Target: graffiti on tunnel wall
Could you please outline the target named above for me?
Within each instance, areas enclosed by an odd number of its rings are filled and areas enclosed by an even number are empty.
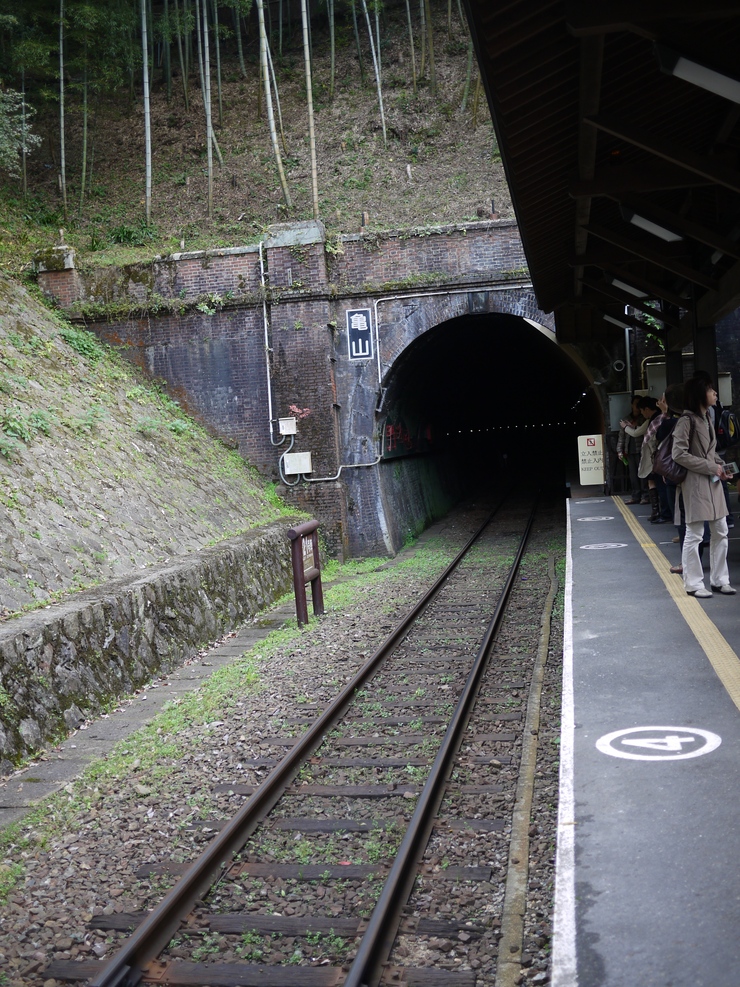
[[[383,428],[383,459],[394,458],[430,451],[433,447],[433,432],[430,424],[408,424],[402,417],[390,416],[385,421]]]

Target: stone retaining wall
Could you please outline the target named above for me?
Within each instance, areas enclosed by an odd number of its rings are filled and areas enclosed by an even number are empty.
[[[18,762],[101,710],[104,704],[141,686],[157,672],[170,670],[262,609],[287,590],[292,582],[287,531],[295,519],[286,518],[142,574],[117,579],[55,607],[27,614],[0,625],[0,773],[6,773]]]

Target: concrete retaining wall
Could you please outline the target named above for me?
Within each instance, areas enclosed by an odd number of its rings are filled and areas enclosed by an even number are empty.
[[[287,532],[293,521],[287,518],[140,575],[121,578],[48,610],[29,613],[0,625],[0,774],[97,712],[110,700],[138,688],[158,672],[170,670],[268,605],[291,586],[290,553]]]

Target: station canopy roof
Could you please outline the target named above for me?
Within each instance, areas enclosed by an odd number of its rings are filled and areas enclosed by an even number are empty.
[[[691,341],[693,326],[708,326],[740,306],[740,8],[739,0],[648,0],[547,2],[543,0],[465,0],[506,173],[540,309],[555,312],[559,337],[566,340],[618,330],[604,315],[625,322],[624,307],[645,308],[664,322],[672,350]]]

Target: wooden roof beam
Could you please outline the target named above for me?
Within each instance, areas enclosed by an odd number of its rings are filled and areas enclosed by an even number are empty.
[[[502,54],[520,46],[540,34],[559,27],[562,22],[562,13],[559,3],[555,0],[538,8],[525,4],[520,5],[520,9],[505,29],[493,33],[481,40],[490,60],[494,60]]]
[[[659,206],[650,200],[629,196],[619,197],[612,197],[625,207],[633,211],[637,214],[680,235],[697,241],[736,259],[740,259],[740,245],[717,231],[683,217],[678,214]]]
[[[581,37],[596,34],[630,31],[652,38],[656,34],[645,24],[666,19],[709,19],[733,17],[737,15],[737,0],[709,0],[698,8],[696,0],[671,0],[671,2],[647,4],[638,0],[614,0],[599,5],[591,0],[567,0],[565,15],[567,29],[575,36]]]
[[[588,233],[628,252],[695,284],[699,285],[709,290],[716,290],[718,283],[715,279],[704,274],[678,260],[673,259],[666,250],[641,241],[633,239],[611,230],[597,225],[592,224],[586,228]]]
[[[696,305],[696,324],[700,326],[714,325],[717,321],[740,307],[740,262],[734,265],[720,280],[717,291],[709,291],[699,298]],[[672,348],[677,348],[691,341],[694,327],[693,313],[689,313],[682,318],[679,333],[671,343]]]
[[[578,159],[579,179],[587,181],[594,178],[598,133],[593,127],[585,126],[584,119],[598,112],[600,99],[603,66],[604,36],[582,38],[580,44],[579,116],[581,121],[578,136]],[[575,234],[575,248],[577,256],[585,251],[588,237],[585,230],[590,218],[592,201],[590,197],[582,197],[576,201]],[[576,266],[574,273],[574,292],[577,297],[581,292],[581,278],[584,272],[582,267]]]
[[[601,306],[592,303],[591,308],[604,319],[608,315],[635,328],[641,329],[645,329],[646,323],[632,316],[626,315],[620,312],[619,315],[614,315],[613,313],[604,311]],[[659,321],[663,321],[661,317],[663,313],[656,310],[651,310],[654,318]]]
[[[693,152],[679,145],[661,139],[649,130],[612,116],[601,115],[594,117],[586,117],[585,122],[591,126],[644,150],[673,164],[706,178],[712,183],[718,184],[740,193],[740,172],[725,165],[715,158]]]
[[[699,176],[692,172],[666,164],[655,162],[647,162],[642,166],[618,165],[600,169],[590,181],[575,179],[569,182],[568,188],[569,194],[572,198],[601,196],[616,197],[622,194],[667,190],[679,188],[701,187],[713,184],[710,180]]]
[[[583,285],[624,305],[639,310],[673,328],[679,328],[679,321],[668,316],[660,309],[652,308],[636,297],[623,292],[607,283],[584,277]]]
[[[588,267],[595,267],[612,276],[630,283],[651,297],[658,297],[682,309],[688,309],[691,305],[691,301],[674,291],[637,274],[624,265],[624,256],[608,249],[602,250],[598,248],[590,249],[584,254],[569,259],[569,265],[579,270]]]

